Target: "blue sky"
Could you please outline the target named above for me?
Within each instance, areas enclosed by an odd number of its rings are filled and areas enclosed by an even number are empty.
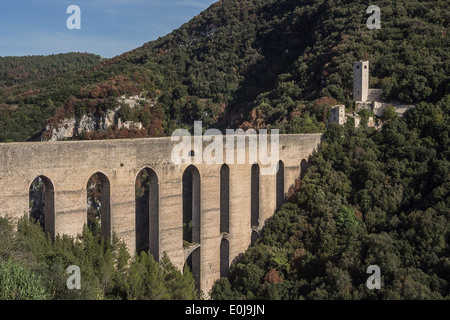
[[[138,47],[149,41],[154,40],[171,32],[210,6],[215,0],[11,0],[0,0],[0,56],[44,55],[71,52],[86,52],[98,54],[104,57],[109,58]],[[69,30],[66,25],[66,21],[72,15],[65,12],[70,5],[78,5],[81,10],[81,30]]]

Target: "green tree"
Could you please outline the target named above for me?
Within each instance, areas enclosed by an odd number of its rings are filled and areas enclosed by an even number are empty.
[[[145,252],[141,252],[140,254],[136,254],[134,259],[130,265],[127,277],[127,299],[132,300],[165,300],[170,298],[170,294],[164,283],[164,274],[158,264],[151,255],[149,255]]]
[[[46,300],[50,297],[47,294],[39,276],[33,273],[23,266],[10,260],[6,261],[0,261],[0,285],[1,289],[0,294],[0,300]]]
[[[391,105],[390,105],[386,107],[383,113],[383,120],[391,120],[398,116],[397,115],[395,108]]]
[[[199,298],[199,294],[195,286],[195,282],[193,278],[192,273],[190,273],[189,268],[184,268],[183,273],[174,266],[170,261],[166,253],[164,253],[161,259],[161,267],[163,271],[164,281],[165,286],[167,287],[170,294],[170,300],[195,300]]]

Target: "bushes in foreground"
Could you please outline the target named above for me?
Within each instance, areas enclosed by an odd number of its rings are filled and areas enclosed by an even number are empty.
[[[114,236],[109,240],[104,240],[99,236],[95,236],[85,227],[81,235],[76,239],[66,236],[59,236],[52,240],[42,230],[37,222],[26,217],[20,219],[16,232],[10,221],[0,217],[0,286],[1,290],[0,299],[9,300],[14,300],[36,299],[40,300],[105,299],[140,299],[195,299],[199,298],[192,275],[189,271],[181,272],[171,263],[168,257],[164,254],[159,264],[153,257],[145,252],[138,253],[132,258],[126,249],[124,242]],[[70,265],[80,266],[81,276],[81,289],[67,289],[67,280],[72,275],[65,272]]]

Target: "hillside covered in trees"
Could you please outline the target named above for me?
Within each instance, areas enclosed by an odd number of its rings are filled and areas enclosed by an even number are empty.
[[[435,104],[422,103],[406,113],[404,118],[393,118],[385,123],[381,132],[370,128],[364,130],[334,125],[328,129],[319,151],[311,157],[310,164],[298,190],[268,222],[260,240],[232,265],[229,279],[221,278],[215,285],[211,294],[214,299],[411,299],[450,299],[450,95]],[[372,265],[380,266],[381,273],[381,290],[369,290],[366,286],[367,268]]]
[[[82,53],[68,53],[64,54],[59,54],[44,56],[0,57],[0,88],[9,87],[19,84],[44,78],[44,77],[57,75],[73,71],[77,71],[92,67],[100,63],[102,59],[100,56],[92,54]]]
[[[223,0],[217,2],[192,20],[166,36],[83,71],[49,77],[0,90],[0,141],[24,141],[47,126],[57,127],[62,119],[81,116],[87,113],[100,115],[118,106],[118,97],[125,95],[138,95],[146,99],[131,112],[125,112],[125,121],[131,119],[143,122],[145,127],[139,132],[121,132],[116,128],[109,128],[100,138],[114,138],[170,135],[174,129],[191,126],[194,120],[202,120],[205,127],[226,128],[280,128],[282,133],[323,132],[329,106],[339,103],[352,107],[352,63],[361,59],[371,61],[371,87],[383,88],[386,99],[393,99],[409,103],[438,102],[449,90],[449,41],[448,30],[449,12],[446,0],[420,1],[384,0],[376,2],[382,13],[382,30],[369,30],[366,25],[367,1],[323,0]]]
[[[125,244],[115,236],[107,240],[103,240],[100,235],[95,235],[86,227],[76,239],[66,236],[58,236],[53,240],[43,232],[42,228],[36,220],[25,217],[20,220],[16,231],[12,223],[7,219],[0,216],[0,300],[168,300],[192,300],[199,299],[200,295],[196,289],[192,275],[187,269],[183,275],[170,261],[167,256],[163,256],[159,264],[154,260],[152,256],[143,251],[131,257],[126,248]],[[81,271],[81,278],[80,289],[68,290],[67,281],[70,275],[65,271],[71,264],[79,267]]]

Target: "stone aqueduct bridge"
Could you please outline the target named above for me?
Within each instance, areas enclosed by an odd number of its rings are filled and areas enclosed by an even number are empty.
[[[309,156],[320,144],[321,134],[279,135],[279,149],[280,169],[276,175],[260,175],[255,164],[223,164],[175,165],[171,160],[171,153],[175,143],[169,138],[58,142],[14,143],[0,144],[0,215],[18,219],[29,212],[30,186],[35,178],[41,177],[45,186],[45,228],[51,235],[64,234],[75,236],[80,233],[87,221],[87,183],[93,174],[98,173],[107,187],[103,188],[101,203],[101,224],[102,234],[107,236],[114,232],[125,242],[130,252],[135,252],[138,223],[136,216],[135,191],[136,179],[141,170],[147,170],[151,177],[148,218],[150,251],[157,260],[164,251],[178,268],[182,269],[188,256],[192,256],[192,270],[198,286],[206,293],[210,290],[215,280],[226,273],[231,262],[251,244],[252,236],[262,228],[265,221],[273,215],[286,193],[298,178]],[[198,244],[186,247],[183,241],[183,175],[188,169],[192,174],[192,206],[192,242]],[[246,153],[250,149],[246,143]]]

